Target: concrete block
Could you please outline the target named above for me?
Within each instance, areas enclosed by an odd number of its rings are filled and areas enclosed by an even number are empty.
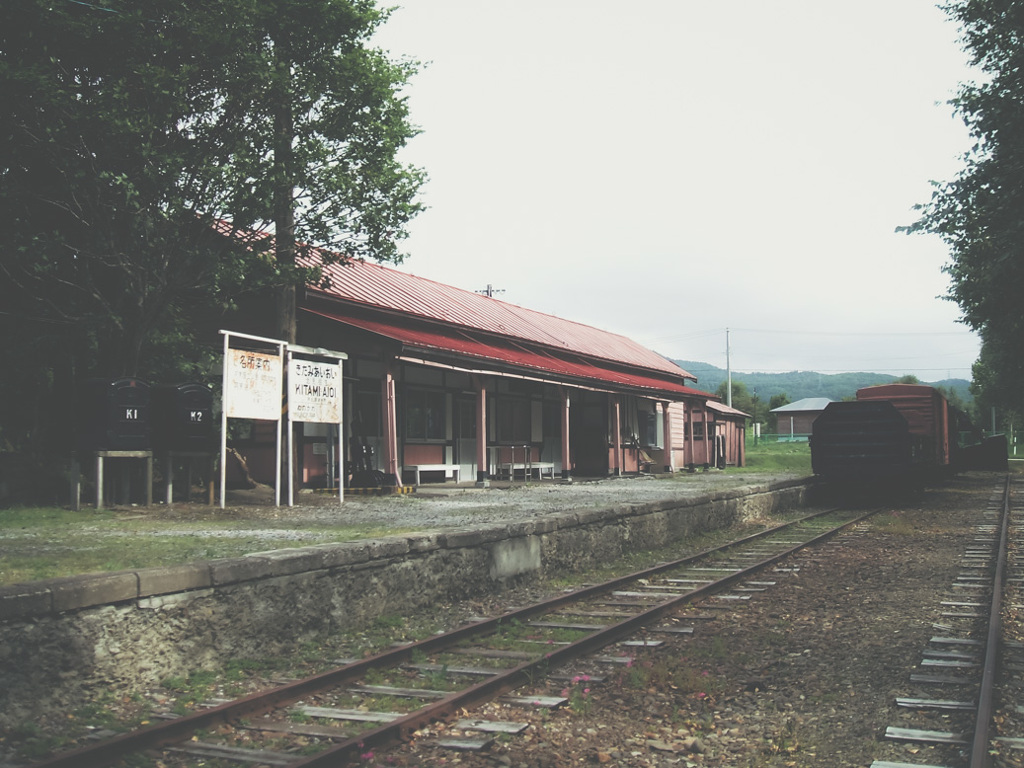
[[[623,510],[616,508],[611,515],[608,509],[599,509],[593,508],[578,510],[575,514],[575,518],[579,525],[585,525],[604,522],[606,520],[622,516]]]
[[[559,529],[560,516],[556,515],[547,515],[532,519],[534,532],[540,534],[551,533]],[[572,525],[576,524],[575,518],[572,518]]]
[[[509,524],[506,527],[508,538],[518,538],[532,535],[537,532],[537,527],[534,520],[525,520]]]
[[[59,612],[137,599],[139,592],[139,581],[136,572],[118,572],[89,574],[50,581],[50,588],[53,594],[53,611]]]
[[[260,558],[252,556],[243,557],[212,561],[210,565],[210,571],[211,581],[214,586],[218,586],[265,578],[271,574],[271,567],[270,563]]]
[[[526,573],[532,573],[539,572],[541,568],[541,541],[539,537],[532,536],[525,538],[507,540],[494,544],[491,549],[490,577],[498,581]]]
[[[43,581],[25,584],[18,584],[0,587],[0,621],[11,621],[45,615],[52,611],[52,591]]]
[[[269,570],[269,575],[274,576],[288,575],[318,570],[324,568],[324,553],[314,547],[305,547],[301,548],[288,548],[247,554],[246,557],[261,559],[267,563]]]
[[[327,568],[359,564],[367,562],[370,557],[370,550],[365,542],[343,542],[315,545],[311,547],[322,552],[323,566]]]
[[[504,540],[509,537],[508,525],[481,525],[479,526],[469,526],[444,534],[448,546],[471,546]],[[463,542],[473,542],[468,544]]]
[[[427,531],[425,532],[420,532],[414,535],[409,535],[406,537],[409,547],[410,553],[426,553],[438,550],[442,547],[441,542],[442,533],[435,531]]]
[[[195,562],[188,564],[173,566],[163,566],[136,571],[139,582],[139,597],[143,597],[212,587],[212,579],[210,571],[210,562]]]
[[[451,548],[457,548],[478,546],[488,540],[483,529],[473,528],[465,528],[463,529],[455,529],[442,533],[442,539],[445,546]]]
[[[396,536],[379,539],[371,539],[363,542],[366,546],[371,559],[381,559],[395,557],[401,557],[409,553],[410,548],[409,541],[403,537]]]

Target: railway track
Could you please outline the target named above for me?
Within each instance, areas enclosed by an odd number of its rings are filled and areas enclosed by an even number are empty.
[[[708,598],[742,601],[773,584],[760,574],[772,564],[812,544],[822,541],[873,514],[830,511],[809,516],[692,556],[598,584],[581,587],[554,598],[492,618],[480,619],[450,632],[391,649],[370,658],[350,661],[328,672],[124,734],[53,757],[36,765],[47,768],[111,765],[127,755],[146,753],[158,757],[164,766],[187,765],[196,759],[219,760],[223,764],[277,765],[298,768],[356,763],[365,752],[407,738],[431,722],[456,720],[460,712],[514,692],[617,643],[656,648],[659,634],[693,632],[677,615],[687,603]],[[466,748],[485,745],[497,733],[515,733],[517,723],[493,722],[459,722],[461,728],[481,734],[453,747]],[[529,696],[520,703],[531,708],[565,705],[566,698]],[[628,653],[601,659],[606,663],[630,663]]]
[[[896,697],[896,723],[886,728],[885,739],[894,742],[927,746],[942,762],[918,763],[876,760],[870,768],[987,768],[1024,765],[1024,713],[1019,704],[1022,689],[1019,672],[1024,669],[1024,645],[1020,642],[1024,620],[1024,508],[1014,508],[1011,482],[1007,479],[992,493],[983,518],[967,540],[957,576],[941,600],[931,640],[923,651],[918,670],[910,675],[907,696]]]

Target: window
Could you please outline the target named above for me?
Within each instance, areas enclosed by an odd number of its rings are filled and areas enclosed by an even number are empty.
[[[353,435],[365,437],[370,436],[378,436],[382,434],[381,421],[381,402],[379,390],[366,390],[356,389],[352,394],[352,399],[350,419],[350,427]]]
[[[705,440],[705,423],[701,420],[695,420],[692,422],[693,436],[693,440]],[[696,416],[702,415],[699,411],[694,414]]]
[[[477,405],[474,400],[466,399],[458,400],[457,412],[458,416],[457,433],[461,439],[476,439],[476,411]]]
[[[446,436],[445,394],[440,391],[412,389],[406,392],[405,425],[406,438],[412,440],[444,440]]]
[[[658,445],[658,421],[657,414],[647,411],[641,411],[638,413],[639,431],[639,440],[642,445],[652,447]]]
[[[496,402],[496,431],[498,443],[526,445],[531,442],[532,434],[532,409],[530,400],[503,398]]]

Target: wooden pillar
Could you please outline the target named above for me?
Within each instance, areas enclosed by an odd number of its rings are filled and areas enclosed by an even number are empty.
[[[664,471],[671,473],[675,471],[673,448],[672,423],[672,417],[670,411],[670,402],[662,402],[664,456],[663,455]]]
[[[622,460],[621,453],[622,449],[621,440],[621,405],[619,396],[615,396],[612,399],[613,435],[614,450],[613,467],[613,474],[619,477],[622,473]]]
[[[711,456],[712,456],[710,444],[712,440],[712,436],[708,430],[708,410],[706,402],[703,411],[703,421],[702,419],[704,437],[705,453],[705,467],[711,466]]]
[[[559,392],[561,400],[561,466],[562,464],[561,476],[564,481],[571,481],[570,429],[570,401],[567,390],[563,387],[559,387]]]
[[[382,382],[382,394],[384,433],[384,474],[398,486],[402,486],[402,480],[398,465],[397,406],[393,364],[388,364]]]
[[[695,464],[694,430],[693,415],[692,407],[686,406],[684,412],[684,420],[686,424],[686,430],[688,444],[685,457],[689,460],[685,462],[691,470]]]
[[[474,375],[473,379],[476,386],[476,420],[477,424],[476,435],[476,454],[477,474],[476,483],[477,487],[489,487],[489,472],[487,446],[487,436],[488,432],[487,415],[486,383],[483,377]]]

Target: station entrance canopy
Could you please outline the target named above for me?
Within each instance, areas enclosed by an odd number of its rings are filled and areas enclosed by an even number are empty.
[[[525,376],[553,382],[609,391],[630,393],[671,400],[714,397],[706,393],[686,386],[682,375],[675,381],[638,372],[627,372],[565,353],[548,350],[534,350],[510,340],[499,340],[468,330],[452,328],[443,330],[435,327],[362,317],[342,311],[304,308],[306,312],[401,343],[403,357],[417,356],[415,362],[439,363],[471,372]]]

